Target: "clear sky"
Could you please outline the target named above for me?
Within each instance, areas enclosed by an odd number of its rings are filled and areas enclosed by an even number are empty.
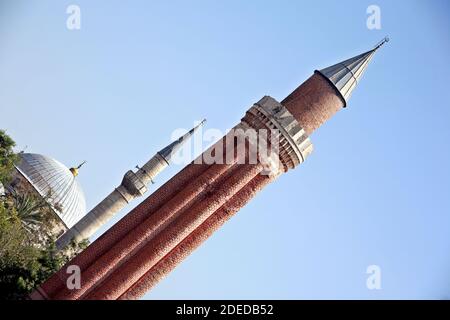
[[[2,0],[0,4],[0,126],[16,140],[19,150],[49,155],[69,166],[88,160],[79,177],[90,209],[119,184],[124,173],[145,161],[170,141],[172,132],[178,128],[190,128],[197,119],[208,118],[207,128],[226,130],[238,122],[248,108],[265,94],[281,100],[318,68],[325,67],[369,49],[387,34],[392,40],[377,53],[345,110],[311,136],[316,149],[303,165],[271,184],[209,240],[144,298],[148,299],[177,298],[184,299],[225,298],[271,299],[348,298],[374,299],[387,298],[450,298],[450,125],[449,54],[450,6],[447,1],[128,1],[88,1]],[[76,3],[81,9],[81,30],[66,29],[66,7]],[[373,3],[381,8],[381,30],[368,30],[366,8]],[[381,290],[368,290],[366,269],[370,264],[381,267]],[[183,167],[175,164],[157,178],[156,188]]]

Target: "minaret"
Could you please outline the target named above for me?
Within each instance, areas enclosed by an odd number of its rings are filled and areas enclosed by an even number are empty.
[[[206,120],[204,120],[195,127],[175,141],[155,154],[146,164],[135,172],[131,170],[126,173],[120,185],[110,194],[56,241],[56,245],[57,249],[62,249],[73,240],[77,242],[87,239],[93,235],[97,230],[130,202],[134,199],[143,195],[147,192],[148,185],[154,181],[155,177],[167,167],[172,157],[195,132],[198,128],[204,124]],[[78,175],[78,170],[84,162],[79,167],[70,169],[74,176]]]
[[[377,49],[388,40],[384,40],[380,45],[365,53],[327,68],[317,71],[280,103],[273,98],[265,96],[248,110],[240,123],[223,138],[161,187],[47,281],[31,295],[32,299],[138,299],[166,275],[250,200],[266,185],[283,173],[301,164],[313,150],[309,135],[313,132],[347,104],[348,99]],[[249,152],[242,154],[234,150],[253,144],[252,139],[226,139],[238,129],[257,130],[267,129],[279,139],[276,161],[269,162],[269,173],[267,162],[260,156],[255,164],[248,161]],[[72,265],[80,266],[82,283],[80,289],[71,290],[66,287],[67,268]],[[228,153],[231,148],[233,155],[225,164],[200,161],[209,158],[213,154]]]

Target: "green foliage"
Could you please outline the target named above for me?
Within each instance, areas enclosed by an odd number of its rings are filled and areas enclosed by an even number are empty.
[[[28,244],[28,238],[26,232],[22,227],[22,223],[14,210],[7,210],[2,202],[0,204],[0,294],[0,298],[5,299],[15,299],[24,294],[30,288],[27,288],[28,284],[26,279],[35,278],[39,268],[38,261],[40,257],[40,253],[38,249]]]
[[[21,222],[23,228],[30,233],[37,229],[42,224],[43,220],[42,210],[48,207],[48,204],[42,199],[38,199],[30,194],[22,193],[12,190],[8,197],[11,200],[12,206],[15,210],[17,216]]]
[[[13,148],[15,144],[14,140],[6,134],[4,130],[0,130],[0,181],[4,184],[8,182],[11,176],[12,171],[16,162],[18,158],[16,154],[14,153]]]
[[[86,243],[72,244],[69,250],[60,251],[56,251],[54,239],[50,238],[43,238],[35,235],[41,231],[30,233],[30,229],[25,227],[24,223],[14,207],[5,206],[5,198],[0,203],[0,300],[11,299],[21,299],[26,297],[30,293],[40,284],[59,269],[81,250],[86,247]],[[44,244],[38,242],[42,239],[46,239]]]

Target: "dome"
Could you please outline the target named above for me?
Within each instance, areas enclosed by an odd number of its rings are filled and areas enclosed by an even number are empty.
[[[71,171],[65,166],[59,162],[51,158],[39,154],[21,153],[19,162],[16,166],[17,170],[28,180],[35,189],[52,207],[55,212],[63,222],[67,228],[71,228],[76,223],[86,214],[86,204],[84,195],[82,190]]]

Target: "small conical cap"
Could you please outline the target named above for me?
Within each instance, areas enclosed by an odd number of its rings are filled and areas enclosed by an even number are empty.
[[[169,145],[158,152],[158,154],[164,158],[167,163],[169,163],[173,155],[181,148],[183,144],[187,142],[191,136],[195,133],[195,131],[203,125],[206,121],[206,119],[202,121],[188,132],[177,140],[173,142]]]
[[[376,51],[384,44],[390,40],[386,37],[373,49],[354,57],[321,70],[316,70],[315,72],[321,75],[331,82],[341,96],[345,107],[353,91],[360,80],[368,65]]]

